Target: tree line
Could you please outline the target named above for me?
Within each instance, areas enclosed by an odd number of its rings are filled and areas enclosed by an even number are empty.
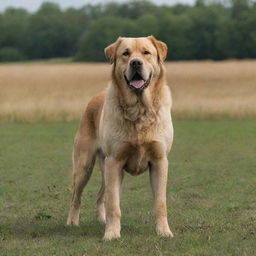
[[[250,0],[230,0],[224,3],[218,2],[205,2],[208,0],[197,0],[194,6],[179,4],[171,6],[160,6],[146,0],[134,0],[123,3],[112,2],[107,4],[87,5],[77,9],[71,8],[63,10],[56,4],[48,2],[42,4],[36,12],[30,13],[24,9],[16,8],[9,8],[0,14],[0,61],[12,61],[67,57],[73,57],[78,61],[105,61],[103,49],[119,36],[135,37],[152,35],[167,43],[169,50],[167,60],[193,60],[206,59],[221,60],[231,58],[256,58],[256,3]]]

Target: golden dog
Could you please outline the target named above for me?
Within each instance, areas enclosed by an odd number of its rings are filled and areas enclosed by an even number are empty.
[[[156,219],[156,230],[159,235],[169,237],[173,236],[168,224],[166,202],[166,191],[168,167],[168,161],[167,157],[171,147],[173,138],[173,129],[171,115],[171,94],[165,80],[165,70],[163,65],[167,52],[166,44],[157,40],[152,36],[141,38],[119,38],[116,42],[105,48],[105,55],[113,65],[112,74],[112,80],[105,92],[94,97],[89,103],[81,120],[80,126],[75,138],[73,156],[72,198],[67,225],[79,225],[79,219],[81,196],[84,187],[90,178],[96,157],[98,156],[102,175],[102,184],[97,199],[97,211],[99,220],[106,223],[104,239],[109,240],[119,238],[121,229],[120,222],[121,212],[119,204],[121,184],[125,171],[133,175],[138,175],[149,170],[154,199],[154,211]]]

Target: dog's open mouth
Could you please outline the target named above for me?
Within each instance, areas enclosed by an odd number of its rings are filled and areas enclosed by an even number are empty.
[[[141,75],[137,72],[136,72],[130,81],[129,81],[125,75],[124,76],[128,86],[132,89],[139,90],[141,90],[147,87],[150,82],[151,78],[151,73],[148,79],[146,80],[143,79]]]

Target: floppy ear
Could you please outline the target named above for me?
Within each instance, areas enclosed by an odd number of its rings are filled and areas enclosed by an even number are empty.
[[[119,45],[121,41],[121,40],[120,36],[116,41],[105,48],[104,51],[106,57],[110,62],[112,64],[114,62],[116,53],[116,50]]]
[[[152,35],[147,38],[153,43],[156,48],[158,53],[158,57],[159,61],[164,62],[165,58],[166,59],[168,47],[167,46],[164,42],[158,40],[153,36]]]

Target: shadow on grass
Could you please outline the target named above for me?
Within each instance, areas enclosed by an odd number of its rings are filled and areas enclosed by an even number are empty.
[[[104,229],[104,225],[100,224],[96,219],[91,219],[81,223],[79,227],[71,226],[65,226],[65,220],[60,222],[52,219],[37,220],[28,218],[20,218],[13,220],[9,218],[5,223],[0,224],[0,233],[3,235],[4,239],[20,239],[43,238],[47,238],[56,236],[71,237],[79,237],[98,238],[103,236]]]
[[[45,238],[48,239],[53,239],[57,237],[64,237],[73,239],[78,238],[101,239],[104,234],[105,226],[97,221],[96,218],[88,218],[87,220],[81,221],[79,226],[69,226],[65,225],[65,219],[57,220],[53,218],[45,219],[38,219],[26,217],[22,217],[18,218],[7,218],[5,223],[0,224],[0,232],[3,236],[3,240],[25,240]],[[144,236],[144,233],[155,234],[154,226],[154,222],[150,223],[140,223],[136,221],[132,223],[124,219],[122,226],[122,234],[135,234],[138,236]]]

